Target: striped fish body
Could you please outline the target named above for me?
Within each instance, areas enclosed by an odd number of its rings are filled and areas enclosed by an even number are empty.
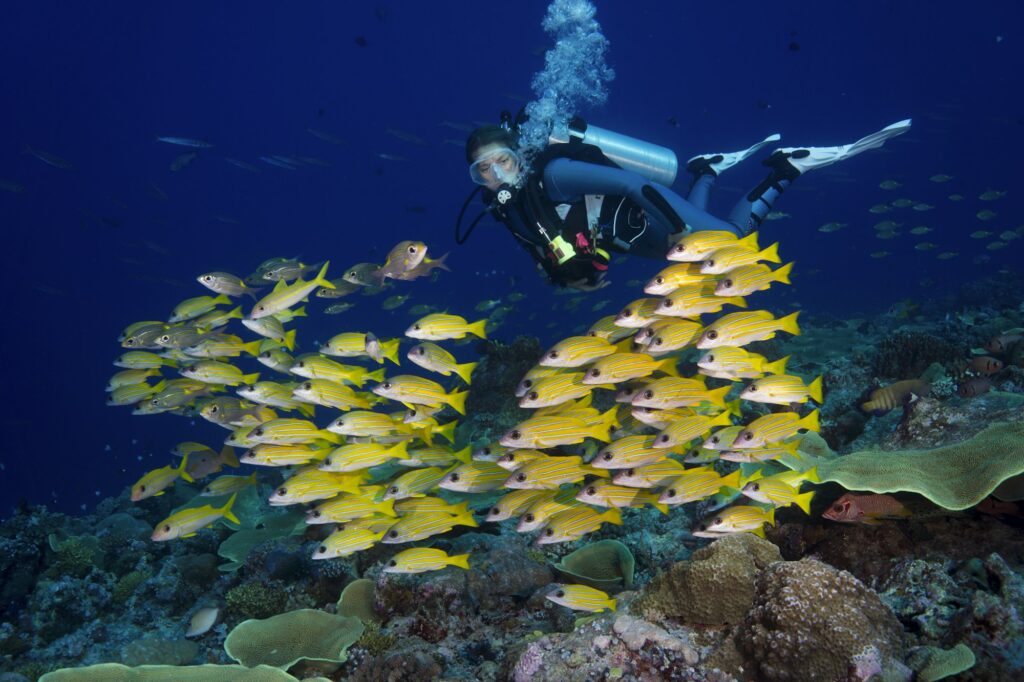
[[[257,302],[250,313],[249,319],[256,320],[270,316],[285,310],[306,298],[318,287],[330,289],[335,287],[326,277],[326,271],[330,262],[326,262],[314,279],[305,281],[300,278],[290,285],[285,283],[283,279],[279,280],[273,291]]]
[[[556,406],[572,401],[590,394],[594,387],[583,384],[584,372],[570,372],[556,375],[542,379],[536,382],[531,390],[520,399],[519,406],[523,408],[539,408]]]
[[[494,522],[502,521],[520,515],[539,500],[548,496],[547,491],[542,490],[520,489],[511,491],[499,498],[487,513],[487,520]]]
[[[517,526],[517,532],[523,533],[532,531],[542,527],[548,522],[550,518],[559,513],[584,506],[584,505],[574,498],[579,492],[579,486],[571,486],[557,491],[547,491],[532,504],[528,506],[520,517]]]
[[[630,435],[614,441],[599,451],[592,463],[593,467],[601,469],[623,469],[642,466],[653,463],[667,456],[668,452],[664,449],[652,447],[656,437],[647,435]]]
[[[454,515],[446,512],[415,512],[403,515],[397,523],[389,529],[381,541],[386,544],[395,544],[418,541],[436,535],[447,532],[457,525],[474,527],[478,525],[471,513],[467,510]]]
[[[241,384],[252,384],[258,380],[259,373],[244,375],[239,368],[225,362],[217,360],[204,360],[182,368],[179,372],[184,376],[210,384],[235,386]]]
[[[458,492],[485,492],[501,488],[503,483],[508,476],[508,472],[492,462],[480,461],[473,461],[462,464],[446,474],[438,485],[441,488]]]
[[[741,393],[740,398],[748,401],[782,405],[789,405],[793,403],[806,403],[809,399],[822,404],[822,377],[818,377],[809,384],[805,384],[802,378],[795,376],[782,374],[757,379],[749,383]]]
[[[600,414],[597,409],[592,407],[592,393],[588,393],[575,401],[568,401],[561,404],[543,408],[538,408],[534,415],[537,416],[551,416],[558,415],[569,416],[583,420],[588,421],[596,417]]]
[[[698,473],[686,474],[668,483],[659,498],[660,502],[670,505],[676,505],[699,501],[717,494],[722,487],[736,488],[740,483],[740,471],[737,470],[726,476],[722,477],[712,469],[708,469]]]
[[[343,445],[331,452],[319,465],[319,470],[344,473],[349,473],[380,465],[395,459],[400,459],[406,456],[407,441],[403,440],[389,448],[378,443],[360,443]]]
[[[431,342],[423,342],[410,349],[407,355],[408,359],[422,368],[447,376],[456,373],[465,383],[470,384],[471,375],[478,363],[472,363],[458,364],[455,358],[450,352]]]
[[[678,376],[674,358],[658,360],[645,353],[616,353],[597,360],[583,375],[582,383],[591,385],[614,384],[648,376],[657,370],[672,376]]]
[[[699,322],[671,318],[667,324],[661,326],[651,340],[647,347],[647,351],[653,355],[657,355],[694,346],[699,338],[704,328]]]
[[[518,470],[528,463],[541,459],[549,458],[551,456],[538,450],[530,449],[522,449],[520,450],[512,450],[503,455],[495,462],[497,465],[510,472]]]
[[[810,513],[810,502],[814,494],[813,490],[801,495],[798,483],[795,487],[780,480],[763,479],[746,484],[741,491],[746,496],[756,501],[772,505],[778,508],[795,504],[808,514]]]
[[[446,470],[439,467],[429,467],[404,473],[393,480],[388,486],[384,496],[384,500],[398,500],[423,495],[435,489],[446,474]]]
[[[665,377],[646,384],[633,398],[631,402],[633,406],[647,407],[666,409],[699,405],[705,401],[721,408],[725,408],[725,395],[731,390],[731,386],[710,390],[706,388],[703,379],[693,379],[677,377]]]
[[[630,412],[631,416],[638,421],[648,426],[661,430],[666,428],[675,421],[684,417],[693,416],[697,413],[691,408],[685,407],[668,410],[663,410],[647,407],[631,407]]]
[[[721,346],[705,352],[698,361],[699,372],[711,376],[710,372],[715,372],[714,376],[731,379],[742,378],[758,378],[767,374],[784,374],[789,355],[775,362],[768,362],[764,356],[747,351],[742,348],[731,346]]]
[[[723,412],[714,417],[698,416],[685,417],[674,421],[654,438],[653,448],[673,448],[686,445],[692,440],[702,437],[710,432],[713,427],[731,425],[731,415],[727,412]]]
[[[705,439],[701,449],[707,450],[724,451],[732,449],[735,440],[744,429],[744,425],[734,425],[718,429],[709,437]]]
[[[564,369],[536,365],[528,371],[526,373],[517,385],[515,391],[515,396],[521,398],[532,389],[536,382],[540,379],[563,373]]]
[[[882,415],[897,407],[901,407],[917,397],[929,395],[930,387],[928,383],[918,380],[903,380],[875,390],[869,395],[869,400],[861,405],[862,410],[878,416]]]
[[[432,313],[416,321],[406,330],[405,335],[414,339],[435,341],[449,339],[462,339],[468,334],[472,334],[480,338],[486,338],[485,329],[486,319],[470,323],[460,316],[443,313]]]
[[[778,242],[760,251],[754,251],[740,247],[725,247],[715,251],[701,262],[701,272],[705,274],[722,274],[733,270],[742,266],[754,264],[760,261],[767,261],[777,263],[781,262],[778,253]]]
[[[656,296],[662,296],[670,293],[674,290],[690,284],[702,284],[715,281],[716,277],[709,277],[701,272],[701,264],[685,262],[668,266],[647,282],[644,288],[645,293]]]
[[[584,506],[579,508],[565,511],[553,516],[545,527],[536,541],[537,545],[551,544],[576,540],[589,533],[596,531],[606,522],[622,526],[621,514],[617,508],[611,508],[603,512],[598,512],[589,507]]]
[[[785,455],[798,456],[797,450],[799,443],[798,438],[775,446],[737,450],[728,450],[720,452],[720,458],[725,461],[729,461],[741,463],[750,463],[770,461],[775,460]]]
[[[136,328],[131,334],[119,339],[122,348],[148,349],[158,349],[166,347],[159,343],[159,340],[165,333],[169,329],[170,325],[162,322],[152,322]]]
[[[682,464],[675,460],[669,459],[663,459],[647,465],[618,471],[612,478],[612,482],[617,485],[638,488],[653,488],[661,486],[685,474],[687,470]]]
[[[633,349],[634,352],[648,352],[649,348],[646,348],[661,329],[680,321],[669,317],[660,317],[653,320],[635,333],[632,339]]]
[[[317,354],[307,354],[297,358],[290,370],[292,374],[306,378],[315,379],[325,379],[341,383],[349,383],[361,388],[367,380],[379,380],[383,378],[383,370],[368,372],[365,368],[351,365],[344,365]]]
[[[670,248],[667,257],[669,261],[684,262],[702,262],[714,252],[728,247],[745,249],[751,251],[758,251],[757,238],[759,233],[755,232],[741,239],[734,233],[727,231],[699,231],[686,235]]]
[[[257,359],[261,364],[281,374],[290,375],[290,368],[294,365],[295,359],[285,351],[278,349],[267,349],[261,351]]]
[[[797,321],[798,311],[782,318],[776,319],[769,311],[741,311],[725,315],[706,327],[697,343],[698,349],[708,349],[723,346],[732,346],[741,347],[753,342],[774,338],[778,330],[799,336],[800,331]]]
[[[336,525],[335,530],[345,530],[358,528],[367,530],[374,534],[380,534],[390,529],[398,521],[398,517],[375,515],[355,519]]]
[[[186,508],[173,514],[155,527],[151,539],[155,541],[162,541],[193,536],[201,529],[212,525],[220,519],[225,518],[234,523],[239,524],[239,520],[232,511],[237,493],[232,495],[222,507],[216,507],[208,505]]]
[[[319,352],[325,355],[340,357],[370,357],[366,350],[366,334],[358,332],[346,332],[334,336],[321,346]]]
[[[370,548],[377,544],[385,535],[384,531],[376,533],[364,528],[348,528],[331,533],[317,548],[311,557],[315,560],[323,560],[344,557]]]
[[[468,391],[446,393],[441,385],[428,379],[412,375],[399,375],[384,381],[371,389],[375,394],[410,405],[423,404],[428,405],[447,404],[461,414],[465,414],[465,399]]]
[[[585,365],[607,355],[616,352],[616,347],[606,339],[595,336],[574,336],[561,341],[547,351],[541,359],[539,364],[546,367],[573,368]]]
[[[695,318],[702,314],[719,312],[725,305],[730,304],[743,308],[747,307],[744,299],[740,297],[729,297],[715,296],[713,284],[688,284],[673,291],[661,299],[656,310],[656,314],[678,318]]]
[[[545,448],[582,443],[587,437],[607,442],[609,438],[609,430],[615,422],[615,407],[600,416],[592,425],[576,418],[559,415],[543,417],[533,417],[523,422],[505,434],[500,441],[506,448]]]
[[[616,611],[616,600],[600,590],[584,585],[572,584],[574,585],[558,585],[545,597],[550,601],[574,610],[589,612],[600,612],[606,610]]]
[[[160,369],[128,369],[114,374],[110,379],[107,386],[106,391],[111,392],[118,388],[133,385],[144,384],[149,377],[161,376]]]
[[[312,422],[307,420],[286,418],[279,418],[261,424],[249,433],[249,438],[257,443],[290,444],[308,443],[320,439],[340,444],[341,439],[333,433],[321,430]]]
[[[364,477],[360,475],[344,474],[320,471],[315,469],[305,469],[283,482],[269,498],[269,505],[274,506],[285,506],[316,501],[333,497],[342,492],[358,494],[360,484]]]
[[[168,328],[161,334],[155,338],[155,343],[160,347],[172,349],[183,349],[187,347],[196,345],[206,337],[206,333],[192,325],[187,324]]]
[[[160,368],[163,366],[176,367],[178,363],[171,359],[165,358],[158,354],[146,351],[130,351],[118,357],[113,364],[118,367],[129,369],[149,369]]]
[[[198,328],[205,331],[212,331],[222,328],[234,319],[241,319],[243,318],[241,305],[229,310],[225,309],[216,309],[198,317],[190,322]]]
[[[820,427],[819,422],[819,411],[815,410],[802,418],[796,413],[782,413],[765,415],[751,422],[740,434],[732,444],[735,449],[757,448],[780,442],[794,435],[801,430],[807,430],[818,431]]]
[[[162,329],[169,327],[167,323],[160,321],[140,321],[131,324],[126,327],[117,338],[117,342],[122,342],[135,337],[141,333],[148,332],[158,327]]]
[[[217,334],[209,337],[195,345],[185,349],[188,354],[194,357],[199,357],[211,359],[226,357],[239,357],[243,352],[255,357],[259,352],[259,341],[245,342],[237,335]]]
[[[720,296],[745,296],[758,291],[767,289],[775,282],[790,284],[789,276],[793,265],[792,262],[773,271],[769,266],[761,264],[752,264],[738,267],[727,272],[716,284],[715,293]]]
[[[442,550],[430,548],[410,548],[395,555],[383,568],[383,573],[397,573],[408,574],[439,570],[449,566],[455,566],[465,569],[469,568],[468,560],[469,554],[465,554],[450,556]]]
[[[280,467],[301,465],[313,462],[317,462],[327,456],[331,450],[327,448],[318,448],[308,444],[281,445],[265,444],[259,444],[242,454],[239,459],[242,463],[260,466]]]
[[[655,506],[664,513],[667,511],[665,505],[658,501],[659,493],[645,490],[641,488],[621,486],[605,481],[595,481],[583,487],[577,497],[581,502],[607,508],[643,507],[648,504]]]
[[[395,501],[394,506],[395,512],[402,516],[416,512],[444,512],[452,515],[456,515],[465,511],[468,509],[468,502],[453,504],[442,498],[431,496],[409,498]]]
[[[350,387],[340,383],[326,379],[310,379],[296,386],[291,393],[294,398],[319,405],[346,411],[356,408],[367,409],[372,407],[365,398],[359,396]]]
[[[231,304],[231,299],[224,295],[219,295],[215,297],[207,296],[202,296],[188,299],[178,304],[175,308],[168,322],[173,323],[177,323],[191,320],[211,311],[218,305],[223,304]]]
[[[653,320],[656,316],[656,311],[661,300],[660,298],[642,298],[633,301],[625,306],[614,318],[614,324],[619,327],[623,327],[631,329],[637,329],[645,326]]]
[[[514,489],[557,490],[563,483],[575,483],[582,480],[585,476],[598,473],[591,467],[582,464],[582,458],[577,456],[554,456],[536,459],[525,464],[506,478],[504,487]]]
[[[315,408],[313,404],[296,399],[293,395],[294,384],[283,384],[275,382],[265,381],[253,385],[240,388],[236,391],[239,395],[254,402],[287,410],[296,410],[308,417],[312,417],[315,413]]]
[[[774,525],[774,507],[767,508],[767,510],[751,506],[737,505],[715,513],[712,517],[702,520],[692,534],[701,537],[719,537],[723,534],[742,532],[754,532],[762,536],[764,524]]]
[[[446,467],[456,462],[467,463],[471,460],[470,456],[471,448],[467,446],[458,452],[449,447],[435,445],[411,450],[407,454],[406,458],[398,461],[401,466],[412,467],[428,467],[435,466]]]
[[[587,335],[592,336],[606,340],[610,343],[614,344],[632,335],[634,332],[633,328],[625,327],[616,324],[616,315],[611,315],[600,319],[591,326],[588,330]]]
[[[412,435],[412,428],[403,423],[397,423],[387,414],[368,411],[353,411],[339,417],[327,427],[328,431],[341,435],[359,437],[380,437],[396,435]]]
[[[210,497],[236,493],[250,486],[257,485],[256,471],[248,476],[234,475],[225,475],[211,481],[198,496]]]
[[[281,321],[274,317],[270,316],[256,320],[248,319],[243,319],[242,324],[251,331],[264,337],[281,343],[289,350],[294,350],[296,331],[292,330],[286,331]]]
[[[150,497],[162,495],[165,490],[177,481],[185,471],[185,462],[183,461],[178,467],[166,466],[151,471],[142,476],[131,488],[131,501],[137,502]]]
[[[319,504],[313,509],[307,512],[305,522],[311,525],[333,523],[341,523],[377,515],[383,515],[397,518],[397,514],[394,510],[394,502],[390,500],[376,501],[373,494],[374,490],[365,488],[356,494],[344,493]]]

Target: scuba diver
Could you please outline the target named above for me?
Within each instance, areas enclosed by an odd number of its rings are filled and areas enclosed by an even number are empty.
[[[737,203],[725,221],[706,212],[710,191],[717,176],[781,137],[777,133],[739,152],[704,154],[689,159],[686,168],[693,177],[686,200],[668,188],[675,179],[677,164],[673,151],[593,126],[577,118],[549,137],[549,144],[527,164],[517,149],[522,112],[514,125],[509,112],[502,112],[502,126],[480,126],[469,135],[465,150],[471,178],[479,187],[466,200],[456,226],[456,241],[463,244],[482,217],[488,213],[504,224],[531,255],[553,285],[591,291],[605,286],[611,251],[661,259],[679,236],[691,231],[724,230],[743,236],[758,228],[782,193],[800,175],[881,146],[886,140],[910,129],[911,120],[900,121],[850,144],[831,147],[778,148],[762,163],[770,168],[767,176]],[[460,231],[462,218],[476,191],[481,191],[488,208],[477,217],[463,235]]]

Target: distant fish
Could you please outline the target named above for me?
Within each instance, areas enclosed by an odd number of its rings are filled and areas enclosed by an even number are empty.
[[[1006,195],[1006,191],[988,190],[980,195],[978,199],[985,201],[994,201]]]
[[[983,239],[993,234],[989,231],[983,230],[979,230],[971,233],[969,236],[974,239]]]
[[[54,167],[64,170],[74,170],[75,166],[70,162],[48,152],[25,145],[25,152]]]
[[[875,494],[858,495],[850,493],[846,493],[823,513],[823,517],[830,520],[843,523],[858,523],[870,525],[879,525],[883,519],[903,519],[911,515],[904,505],[891,495]]]
[[[397,155],[385,153],[377,153],[376,156],[381,159],[400,162],[407,162],[410,160],[405,157]]]
[[[947,251],[938,254],[936,259],[943,260],[948,260],[954,258],[959,255],[958,252]]]
[[[887,204],[878,204],[873,206],[868,211],[875,214],[881,214],[890,212],[893,208]]]
[[[421,146],[428,146],[428,144],[425,140],[414,134],[403,130],[391,128],[387,128],[386,132],[395,137],[406,142]]]
[[[954,178],[951,176],[944,174],[937,174],[930,177],[929,180],[936,183],[944,183]]]
[[[211,148],[213,145],[206,141],[197,139],[173,136],[157,136],[155,140],[169,144],[199,149]]]
[[[926,203],[918,203],[913,205],[913,210],[921,212],[927,211],[931,210],[935,208],[934,206]]]
[[[181,154],[173,160],[170,166],[170,170],[174,172],[179,171],[191,164],[198,156],[198,151],[189,151]]]
[[[954,194],[949,195],[948,198],[951,201],[958,202],[964,200],[964,196],[963,195],[954,193]]]
[[[344,140],[336,136],[321,130],[310,127],[306,127],[306,132],[315,137],[326,142],[337,145],[344,144]]]
[[[926,250],[931,250],[936,248],[937,246],[936,244],[929,242],[920,242],[914,246],[915,250],[923,251]]]
[[[150,195],[157,199],[162,201],[166,201],[170,198],[165,191],[154,183],[149,183],[147,190]]]
[[[291,170],[295,170],[296,166],[293,165],[274,156],[259,156],[260,160],[270,165],[284,169]]]
[[[901,198],[890,202],[890,205],[895,208],[906,208],[914,205],[915,202],[913,200],[905,198]]]
[[[325,167],[330,167],[334,164],[330,162],[316,157],[296,155],[294,159],[306,165]]]
[[[971,359],[969,365],[970,369],[986,375],[991,375],[1000,372],[1004,367],[1004,363],[998,359],[988,356],[976,356]]]
[[[885,180],[880,183],[879,186],[881,189],[888,190],[898,189],[896,188],[902,187],[902,183],[894,180]]]
[[[932,230],[932,228],[925,226],[919,226],[912,228],[909,232],[914,235],[922,235],[930,233]]]
[[[867,400],[859,405],[862,411],[878,416],[882,416],[897,407],[909,404],[921,397],[927,396],[930,392],[930,384],[916,379],[896,382],[887,386],[876,389],[870,393]]]
[[[825,224],[818,228],[818,232],[828,233],[837,231],[847,226],[847,223],[832,222]]]
[[[958,395],[963,398],[975,397],[981,395],[990,391],[992,387],[992,381],[987,377],[974,377],[963,382],[958,386],[957,391]]]
[[[472,125],[465,123],[459,122],[455,122],[444,120],[438,125],[445,127],[464,132],[471,132],[475,129]]]
[[[238,168],[256,173],[262,172],[262,170],[257,166],[253,164],[230,157],[225,157],[226,162]]]
[[[779,211],[771,211],[766,216],[766,220],[771,221],[779,220],[784,219],[791,216],[787,213]]]
[[[975,215],[979,220],[986,221],[990,220],[998,215],[993,211],[985,209],[985,210],[980,211]]]

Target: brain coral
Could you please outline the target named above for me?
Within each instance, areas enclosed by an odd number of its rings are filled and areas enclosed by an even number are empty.
[[[796,562],[777,562],[761,572],[756,581],[754,604],[737,630],[735,642],[756,679],[771,681],[837,680],[846,678],[855,657],[868,646],[876,646],[884,669],[895,660],[901,662],[904,652],[903,631],[896,617],[874,592],[850,574],[813,559],[804,559]]]
[[[655,578],[638,601],[638,608],[650,617],[664,617],[677,618],[689,623],[716,625],[740,622],[753,603],[755,578],[759,572],[770,564],[782,560],[778,548],[773,544],[748,533],[740,533],[719,539],[694,553],[691,560],[677,563],[667,572]]]

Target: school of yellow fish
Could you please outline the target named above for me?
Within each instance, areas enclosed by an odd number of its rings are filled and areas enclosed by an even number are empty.
[[[742,531],[762,534],[777,508],[794,504],[807,513],[813,492],[800,493],[802,482],[817,482],[815,471],[768,474],[751,466],[724,475],[714,468],[717,460],[753,464],[795,455],[800,431],[818,430],[818,410],[799,413],[810,401],[822,403],[821,377],[810,382],[786,373],[787,358],[770,359],[744,349],[753,342],[799,332],[796,312],[778,319],[769,311],[748,309],[746,296],[789,280],[792,263],[773,269],[766,263],[780,263],[776,244],[760,250],[755,233],[741,239],[728,232],[699,232],[684,236],[666,254],[671,263],[645,284],[645,296],[593,324],[587,335],[568,337],[550,348],[515,388],[520,405],[533,413],[493,443],[474,451],[454,449],[457,417],[444,421],[447,409],[462,416],[475,362],[461,362],[441,344],[470,336],[486,338],[486,320],[472,322],[450,313],[430,313],[410,325],[404,336],[415,342],[405,354],[409,362],[428,372],[451,378],[452,388],[415,373],[385,374],[385,361],[399,367],[399,339],[382,339],[369,332],[342,332],[313,352],[294,356],[297,332],[284,326],[304,315],[309,295],[333,299],[363,287],[379,287],[387,280],[413,280],[445,266],[443,258],[432,260],[422,242],[404,241],[392,248],[384,264],[359,263],[335,281],[327,278],[328,263],[307,265],[295,259],[271,258],[245,279],[221,272],[202,274],[196,279],[215,294],[183,300],[165,320],[129,324],[119,339],[126,351],[114,364],[124,369],[110,378],[108,404],[133,406],[135,414],[172,413],[203,418],[230,431],[221,449],[186,441],[171,450],[181,461],[147,472],[132,488],[133,502],[160,495],[180,478],[192,484],[232,466],[275,467],[282,477],[267,501],[273,506],[308,505],[307,524],[334,524],[313,553],[314,560],[344,557],[379,544],[408,544],[478,523],[469,507],[473,494],[507,491],[485,513],[488,522],[516,519],[518,532],[537,532],[537,545],[574,541],[608,524],[622,524],[621,508],[651,505],[666,514],[670,506],[705,500],[750,499],[722,508],[696,523],[692,534],[709,538]],[[237,493],[259,483],[255,469],[248,475],[222,475],[204,484],[197,497],[155,527],[153,541],[187,537],[220,521],[240,523],[231,510]],[[449,556],[439,549],[411,548],[398,553],[385,565],[384,572],[411,573],[468,565],[468,555]],[[614,609],[614,599],[562,585],[549,599],[580,610]],[[274,376],[246,373],[230,360],[252,356]],[[233,319],[261,338],[249,341],[225,331]],[[691,353],[699,371],[681,377],[678,362]],[[255,300],[248,315],[230,302],[241,295]],[[376,370],[342,361],[375,362]],[[732,308],[711,322],[700,318]],[[740,423],[743,413],[761,415]],[[262,284],[274,288],[260,297]]]

